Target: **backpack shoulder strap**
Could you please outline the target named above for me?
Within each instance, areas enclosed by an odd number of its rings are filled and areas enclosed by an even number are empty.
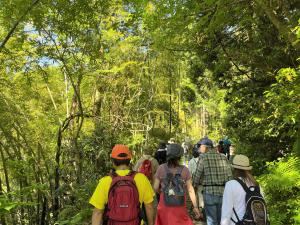
[[[164,182],[166,183],[164,184],[167,184],[172,180],[173,176],[173,174],[168,167],[167,164],[164,164],[164,167],[166,175],[165,174],[166,178]]]
[[[259,185],[255,186],[253,186],[247,187],[247,186],[241,179],[237,178],[233,179],[237,181],[238,181],[245,191],[247,194],[249,192],[251,187],[253,187],[260,193],[261,193],[260,190],[260,186]]]
[[[131,170],[125,177],[124,175],[125,180],[128,180],[132,182],[136,185],[135,180],[134,181],[135,176],[138,172]]]
[[[243,188],[246,193],[248,193],[249,192],[249,188],[247,186],[241,179],[237,178],[234,179],[243,187]]]
[[[127,175],[123,176],[119,176],[114,169],[113,171],[112,169],[111,173],[112,181],[109,190],[108,194],[108,198],[110,198],[111,194],[113,197],[114,193],[114,189],[119,185],[119,182],[125,182],[135,189],[136,193],[139,194],[138,189],[135,182],[134,178],[137,173],[138,172],[134,171],[131,170]],[[110,209],[108,205],[108,203],[106,203],[105,210],[105,216]],[[138,208],[140,208],[139,199],[138,201]]]
[[[173,176],[173,174],[169,168],[166,162],[164,165],[164,166],[167,177],[169,175],[167,174],[172,174]]]
[[[136,171],[131,170],[127,176],[134,178],[137,173]]]
[[[176,175],[181,175],[182,172],[184,167],[183,166],[179,166],[178,170],[176,171]]]
[[[131,171],[125,176],[120,176],[114,171],[112,171],[111,175],[110,175],[112,179],[112,182],[110,188],[111,189],[120,181],[130,181],[134,183],[135,184],[134,178],[137,173],[138,172],[132,171]]]
[[[233,211],[237,219],[237,221],[234,221],[232,217],[231,220],[231,221],[235,223],[236,224],[242,223],[241,222],[241,221],[238,216],[234,208],[233,207]]]

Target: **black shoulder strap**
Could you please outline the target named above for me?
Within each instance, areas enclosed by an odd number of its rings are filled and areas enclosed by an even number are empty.
[[[247,186],[241,179],[237,178],[234,179],[243,187],[243,188],[246,193],[249,192],[249,188]]]
[[[249,192],[251,187],[257,188],[258,192],[261,193],[260,190],[260,186],[259,185],[255,186],[253,186],[247,187],[247,186],[241,179],[237,178],[234,179],[237,181],[238,181],[245,191],[247,194]]]
[[[164,164],[166,175],[165,174],[166,178],[164,182],[166,183],[164,184],[169,184],[173,178],[173,174],[168,167],[167,164]]]
[[[183,166],[179,166],[179,167],[176,172],[175,175],[181,175],[182,171],[184,167]],[[167,165],[168,164],[165,164],[165,168],[166,174],[172,174],[173,176],[173,173],[169,168]]]
[[[182,172],[184,167],[183,166],[179,166],[178,170],[176,171],[176,175],[181,175]]]
[[[233,207],[233,211],[237,219],[237,221],[234,221],[231,217],[231,221],[235,223],[235,224],[239,224],[241,221],[238,216],[234,208]]]

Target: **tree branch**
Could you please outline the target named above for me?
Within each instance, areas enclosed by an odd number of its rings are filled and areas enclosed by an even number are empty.
[[[16,22],[7,35],[2,42],[0,46],[0,52],[1,52],[7,42],[13,34],[19,24],[27,15],[40,0],[35,0],[28,8],[24,13]]]
[[[285,25],[281,22],[273,11],[271,7],[266,5],[264,1],[265,0],[255,0],[255,1],[259,7],[260,6],[263,9],[270,21],[276,28],[281,36],[282,36],[284,40],[290,44],[296,49],[300,49],[300,42],[298,41],[297,40],[297,36]]]
[[[217,33],[216,35],[215,33],[216,39],[220,45],[223,51],[229,60],[241,74],[246,75],[248,78],[249,79],[253,81],[255,80],[248,75],[249,71],[246,71],[242,69],[236,64],[231,55],[230,56],[226,49],[220,38],[219,39]]]

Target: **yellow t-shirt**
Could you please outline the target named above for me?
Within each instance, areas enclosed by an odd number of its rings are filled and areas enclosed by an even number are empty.
[[[110,176],[106,176],[101,179],[100,180],[89,202],[91,204],[96,208],[102,210],[104,210],[106,203],[107,205],[108,199],[108,195],[111,183],[112,183],[112,179]],[[150,183],[148,179],[145,175],[141,173],[137,173],[134,178],[138,191],[139,195],[139,200],[141,204],[143,203],[148,204],[152,202],[153,200],[154,192]],[[130,170],[116,170],[116,173],[120,176],[125,176],[129,174]]]

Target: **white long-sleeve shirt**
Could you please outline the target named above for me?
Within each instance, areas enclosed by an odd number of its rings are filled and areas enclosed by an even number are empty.
[[[231,180],[226,183],[223,196],[222,208],[221,225],[234,225],[236,224],[231,221],[231,217],[234,221],[238,221],[233,211],[233,207],[234,208],[240,220],[242,220],[246,210],[246,205],[245,201],[246,193],[241,185],[235,180]]]

